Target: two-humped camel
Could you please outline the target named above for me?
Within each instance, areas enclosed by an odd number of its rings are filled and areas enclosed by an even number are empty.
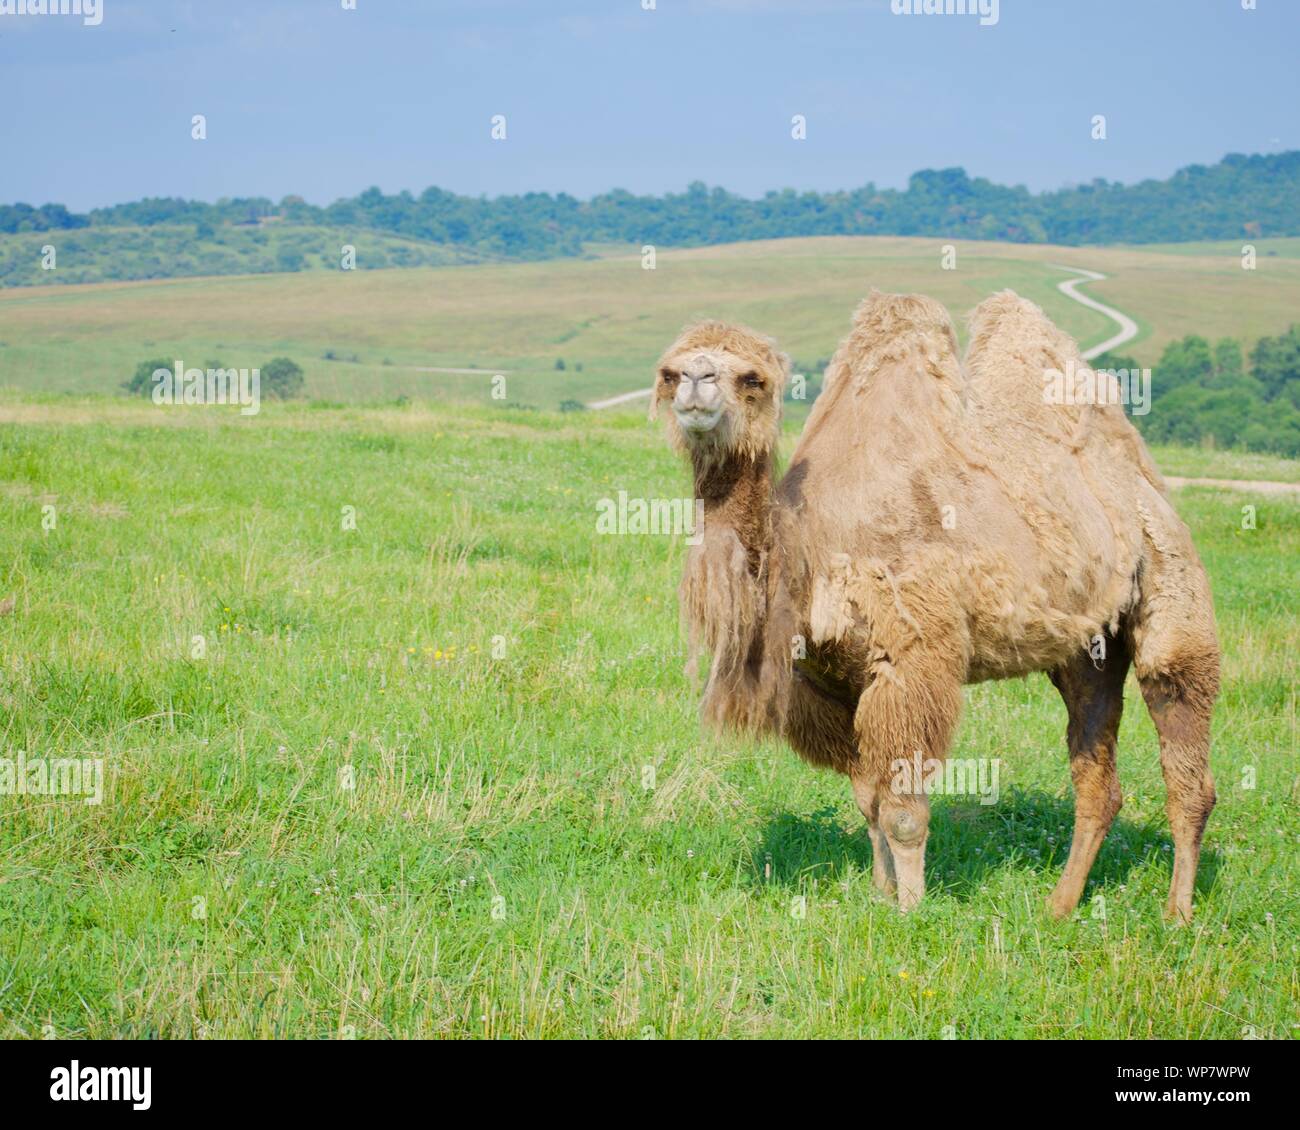
[[[1044,395],[1044,374],[1085,370],[1075,345],[1038,307],[1008,291],[986,300],[972,314],[967,358],[959,364],[953,327],[943,307],[929,298],[871,293],[829,367],[786,474],[776,483],[773,459],[789,362],[770,339],[744,328],[709,321],[686,328],[658,363],[651,413],[665,403],[672,444],[690,459],[704,512],[703,540],[690,551],[680,593],[693,647],[712,653],[702,715],[713,725],[782,734],[806,761],[848,774],[873,844],[873,882],[908,910],[922,898],[930,803],[923,790],[892,787],[903,761],[945,758],[958,717],[963,683],[1046,671],[1065,700],[1076,815],[1070,855],[1049,904],[1058,917],[1075,909],[1098,849],[1122,802],[1114,755],[1126,674],[1131,663],[1158,732],[1175,853],[1166,915],[1188,921],[1202,835],[1216,796],[1208,761],[1210,717],[1219,682],[1219,654],[1208,578],[1141,440],[1117,403],[1054,403]]]

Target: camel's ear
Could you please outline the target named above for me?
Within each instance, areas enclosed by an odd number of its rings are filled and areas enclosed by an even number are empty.
[[[656,366],[652,380],[651,397],[647,418],[651,423],[659,419],[660,395],[660,388],[665,370],[663,363],[667,355],[664,356]]]
[[[790,356],[783,352],[777,351],[777,358],[778,364],[781,374],[781,399],[784,399],[784,391],[789,387],[792,376],[792,361]]]

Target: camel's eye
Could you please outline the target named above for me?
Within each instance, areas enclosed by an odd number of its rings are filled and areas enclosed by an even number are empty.
[[[661,380],[667,385],[673,385],[677,383],[679,379],[679,375],[671,370],[664,368],[660,373]]]
[[[761,379],[755,372],[750,372],[743,375],[740,379],[743,386],[752,389],[760,389],[764,386]]]

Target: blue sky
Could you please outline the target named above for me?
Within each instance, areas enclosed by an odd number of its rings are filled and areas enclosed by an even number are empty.
[[[103,0],[103,23],[91,28],[72,16],[0,15],[0,202],[63,203],[77,210],[159,194],[197,198],[298,193],[319,204],[377,185],[387,192],[437,185],[470,195],[562,190],[583,197],[615,187],[658,194],[700,180],[752,196],[774,188],[822,189],[901,184],[918,168],[962,165],[973,174],[1042,190],[1101,177],[1130,182],[1222,156],[1300,147],[1299,0],[1258,0],[1258,10],[1243,11],[1240,0],[1000,0],[997,24],[983,28],[974,16],[893,15],[888,0],[657,0],[653,12],[633,0],[358,0],[354,12],[331,0]],[[190,140],[191,115],[207,115],[208,140]],[[1107,115],[1107,141],[1090,139],[1092,115]],[[790,139],[793,114],[807,116],[807,141]],[[494,114],[506,114],[508,140],[489,137]]]

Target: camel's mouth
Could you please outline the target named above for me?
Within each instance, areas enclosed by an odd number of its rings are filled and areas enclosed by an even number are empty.
[[[685,432],[698,434],[710,431],[716,427],[722,416],[722,408],[707,408],[701,407],[679,408],[675,406],[673,410],[678,423]]]

